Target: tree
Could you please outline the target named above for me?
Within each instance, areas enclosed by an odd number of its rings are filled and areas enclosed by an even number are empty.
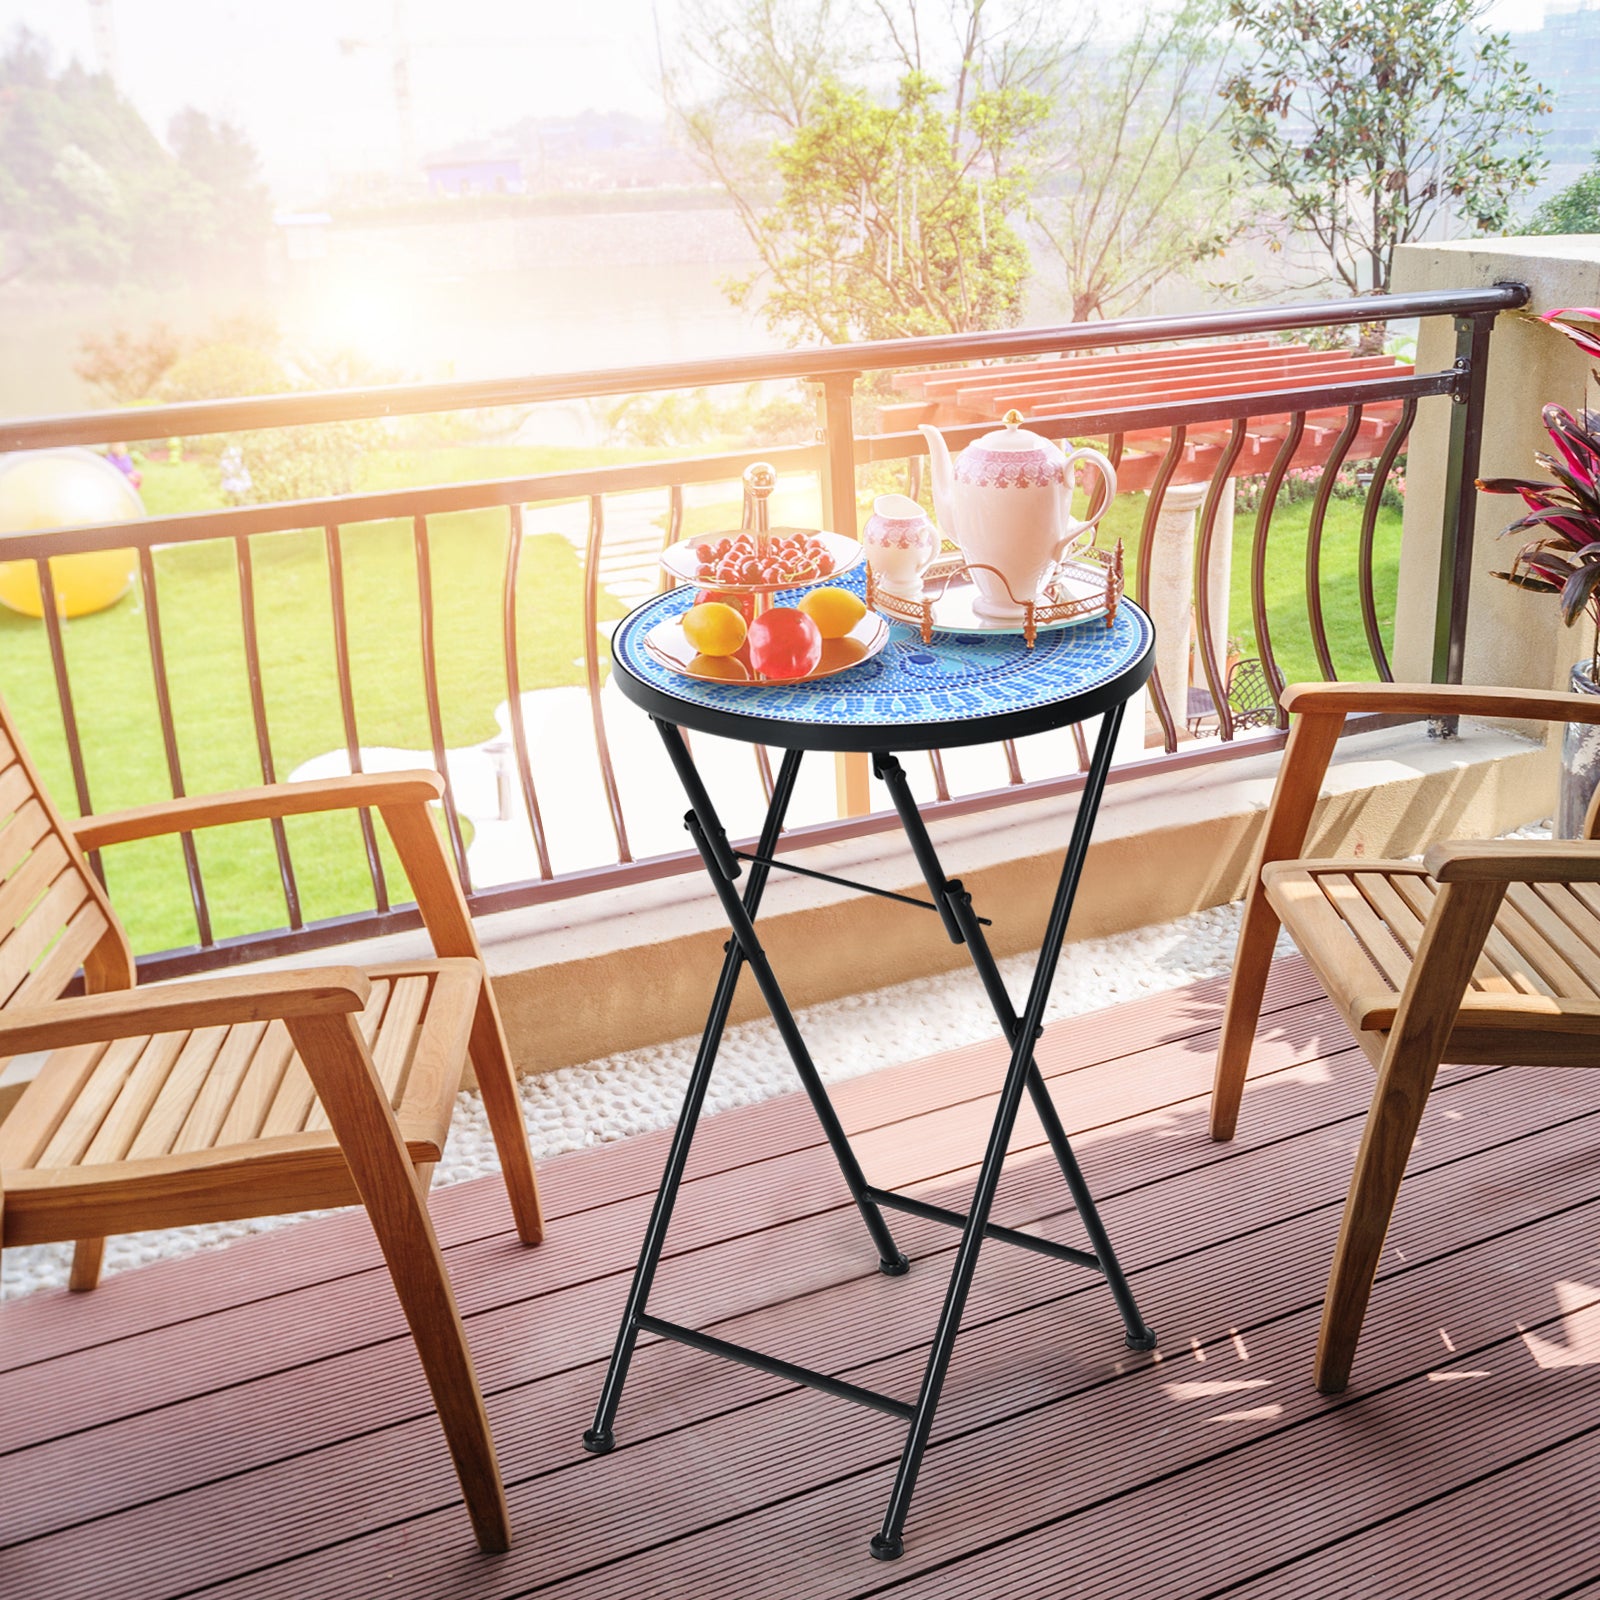
[[[87,72],[75,62],[56,72],[41,41],[20,29],[0,60],[0,273],[0,278],[109,282],[125,279],[170,283],[211,267],[221,249],[236,254],[257,253],[270,219],[264,189],[215,188],[204,159],[180,159],[162,145],[108,76]],[[235,165],[246,144],[232,132],[223,140]]]
[[[1094,84],[1092,92],[1062,94],[1050,118],[1050,143],[1057,152],[1044,169],[1033,213],[1039,236],[1055,259],[1058,287],[1074,321],[1125,313],[1166,280],[1222,253],[1246,228],[1245,214],[1226,135],[1227,106],[1218,96],[1231,69],[1218,29],[1217,0],[1185,0],[1174,9],[1151,8],[1141,13],[1131,33],[1117,45],[1095,50],[1078,71]]]
[[[1546,200],[1520,229],[1522,233],[1535,235],[1600,234],[1600,148],[1596,149],[1594,162],[1572,184]]]
[[[761,260],[759,272],[727,287],[739,302],[761,293],[769,326],[793,340],[875,338],[1008,325],[1019,318],[1029,261],[1019,233],[1053,86],[1073,45],[1054,24],[1047,0],[876,0],[873,8],[840,6],[833,0],[687,0],[678,57],[662,62],[666,97],[689,146],[730,196]]]
[[[261,177],[259,159],[253,146],[239,128],[189,107],[180,111],[169,126],[168,141],[181,171],[202,191],[206,199],[204,218],[207,243],[219,253],[255,260],[271,223],[271,200]]]
[[[140,337],[121,327],[104,336],[93,333],[84,334],[80,342],[80,356],[73,366],[77,375],[102,392],[115,405],[132,405],[148,400],[183,353],[182,341],[167,324],[157,321]]]
[[[1026,248],[1008,219],[1026,197],[1026,179],[1006,169],[1005,155],[1044,120],[1043,102],[1022,92],[978,93],[965,110],[976,135],[969,150],[959,149],[937,83],[912,72],[903,79],[894,105],[878,105],[862,91],[823,84],[810,119],[774,154],[780,182],[779,201],[758,219],[755,236],[769,282],[763,308],[769,326],[798,340],[811,335],[835,342],[966,331],[1016,323],[1029,267]],[[757,279],[737,286],[736,299],[748,297]]]
[[[1318,275],[1355,293],[1388,291],[1397,246],[1462,223],[1485,233],[1505,228],[1515,199],[1533,186],[1543,168],[1539,120],[1550,108],[1544,91],[1511,52],[1508,36],[1476,31],[1484,0],[1228,0],[1242,46],[1253,53],[1223,85],[1233,146],[1280,194],[1289,225],[1315,240]]]

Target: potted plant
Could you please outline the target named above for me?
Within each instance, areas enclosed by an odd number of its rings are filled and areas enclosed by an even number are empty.
[[[1547,405],[1541,416],[1555,446],[1555,454],[1536,453],[1536,463],[1553,475],[1554,481],[1507,478],[1479,480],[1478,487],[1488,493],[1519,494],[1528,509],[1504,531],[1505,535],[1532,534],[1513,559],[1509,570],[1493,574],[1526,590],[1555,595],[1568,628],[1587,615],[1600,630],[1600,413],[1587,410],[1577,416],[1562,406]],[[1600,783],[1600,729],[1568,724],[1563,747],[1563,770],[1556,824],[1557,836],[1570,839],[1580,834],[1590,800]],[[1540,318],[1589,353],[1600,357],[1600,335],[1556,320],[1571,316],[1600,324],[1600,308],[1562,308]],[[1581,693],[1600,694],[1600,634],[1598,630],[1588,659],[1572,666],[1570,687]]]

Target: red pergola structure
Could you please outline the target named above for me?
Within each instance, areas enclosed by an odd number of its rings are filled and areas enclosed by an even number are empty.
[[[969,426],[999,419],[1014,408],[1025,418],[1091,411],[1100,413],[1270,391],[1323,388],[1359,379],[1410,375],[1412,367],[1386,355],[1363,356],[1261,340],[1179,347],[1139,349],[1094,356],[928,370],[899,375],[895,387],[913,399],[884,406],[877,415],[880,433],[898,433],[920,425]],[[1290,470],[1378,458],[1402,421],[1403,405],[1397,400],[1367,405],[1345,449],[1338,448],[1349,417],[1343,406],[1307,412],[1303,434],[1288,465]],[[1208,481],[1222,459],[1232,429],[1228,423],[1208,423],[1190,427],[1171,483],[1190,484]],[[1165,428],[1128,432],[1117,471],[1120,490],[1147,490],[1153,485],[1171,438]],[[1267,474],[1293,422],[1289,413],[1252,417],[1229,477]]]

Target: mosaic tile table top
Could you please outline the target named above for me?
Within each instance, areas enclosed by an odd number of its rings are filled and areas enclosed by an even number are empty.
[[[690,728],[789,747],[831,750],[899,750],[981,743],[1063,726],[1103,712],[1138,691],[1152,670],[1154,631],[1147,615],[1124,599],[1111,626],[1099,620],[1039,635],[1031,650],[1019,634],[958,635],[937,632],[926,646],[914,628],[894,623],[890,642],[880,655],[834,677],[785,685],[723,683],[681,677],[652,657],[644,638],[657,622],[686,612],[696,591],[686,585],[643,603],[618,625],[611,644],[621,691],[652,714]],[[863,576],[854,572],[841,583],[861,593]],[[802,590],[778,595],[778,603],[795,603]]]

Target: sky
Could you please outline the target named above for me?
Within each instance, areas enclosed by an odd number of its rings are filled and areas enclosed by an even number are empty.
[[[158,133],[185,104],[233,120],[252,138],[280,206],[315,204],[340,175],[396,167],[401,147],[393,84],[397,21],[408,38],[416,151],[419,156],[488,133],[528,115],[567,116],[587,108],[660,115],[656,78],[655,16],[670,31],[675,0],[110,0],[119,85]],[[97,63],[91,0],[0,0],[0,44],[21,24],[48,39],[58,56]],[[1496,28],[1536,28],[1546,0],[1494,0],[1487,18]]]

